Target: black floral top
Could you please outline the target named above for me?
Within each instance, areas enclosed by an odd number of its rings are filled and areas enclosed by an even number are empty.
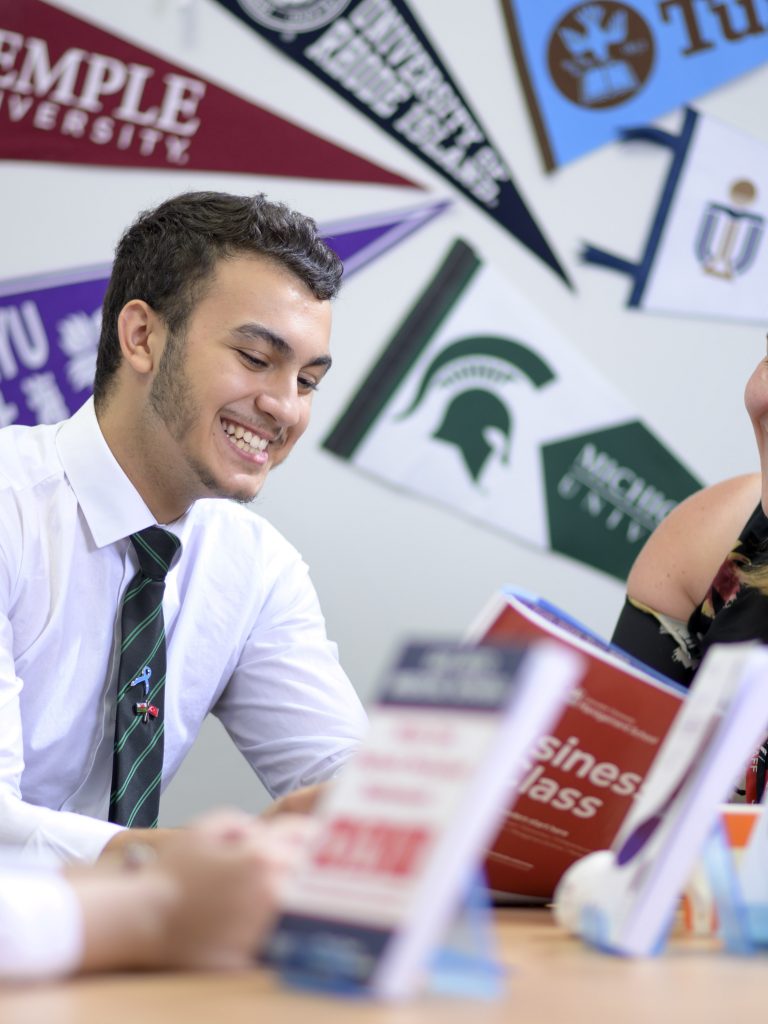
[[[768,563],[768,519],[759,504],[742,531],[735,545],[718,570],[703,600],[686,622],[672,618],[627,597],[611,641],[668,677],[686,686],[690,684],[705,653],[712,644],[757,640],[768,644],[768,595],[742,581],[737,572],[738,568]],[[747,769],[745,793],[748,802],[758,802],[765,786],[768,740],[756,754]]]

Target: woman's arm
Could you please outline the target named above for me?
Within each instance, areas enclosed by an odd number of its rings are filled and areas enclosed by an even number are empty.
[[[721,564],[733,548],[740,533],[760,498],[760,474],[750,474],[729,479],[695,493],[680,504],[662,521],[641,550],[627,580],[627,595],[636,601],[677,620],[686,621],[705,596]]]
[[[760,476],[755,474],[731,479],[697,492],[674,509],[653,533],[638,556],[627,580],[627,597],[611,639],[614,643],[658,671],[684,685],[690,685],[698,663],[696,640],[689,635],[688,619],[705,597],[719,568],[731,550],[760,497]]]

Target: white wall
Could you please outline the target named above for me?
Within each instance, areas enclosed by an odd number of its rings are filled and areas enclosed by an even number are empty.
[[[765,348],[758,327],[627,312],[628,281],[617,274],[579,265],[575,255],[584,239],[631,258],[640,255],[669,161],[666,154],[606,147],[549,176],[544,173],[508,45],[499,0],[412,0],[412,6],[491,136],[511,165],[515,179],[576,286],[573,293],[487,217],[458,197],[454,208],[350,280],[336,304],[333,371],[316,399],[313,426],[289,461],[269,482],[255,506],[294,542],[308,561],[345,667],[365,700],[401,638],[414,634],[459,635],[496,588],[507,582],[533,589],[564,605],[600,631],[609,633],[623,597],[619,582],[573,561],[528,547],[363,476],[318,446],[454,238],[462,235],[521,288],[637,408],[666,444],[706,482],[757,467],[751,430],[742,408],[743,383]],[[210,174],[7,163],[0,165],[1,279],[109,260],[119,233],[138,211],[176,192],[196,187],[242,192],[265,190],[323,221],[407,205],[414,200],[391,188]],[[446,194],[450,187],[370,123],[278,54],[223,10],[205,0],[55,0],[59,5],[348,147]],[[216,723],[211,723],[164,799],[164,823],[176,823],[207,804],[224,800],[250,807],[260,803],[250,772]],[[768,142],[768,67],[700,99],[698,106]],[[193,14],[194,38],[185,43],[183,12]],[[680,122],[676,113],[665,121],[671,129]]]

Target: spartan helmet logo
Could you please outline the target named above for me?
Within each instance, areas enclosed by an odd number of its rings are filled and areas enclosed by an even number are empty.
[[[501,436],[501,462],[509,463],[512,421],[509,411],[503,402],[489,391],[476,389],[459,393],[447,407],[443,421],[432,436],[457,446],[473,479],[477,481],[495,446],[491,442],[492,431],[497,431]]]
[[[439,388],[450,393],[439,425],[431,435],[436,439],[456,446],[473,481],[477,482],[495,452],[502,463],[509,464],[514,419],[509,407],[506,394],[510,385],[523,379],[538,389],[555,378],[551,368],[535,352],[518,342],[495,336],[481,336],[461,339],[442,350],[433,360],[423,375],[412,403],[399,418],[403,419],[413,414],[429,391]]]

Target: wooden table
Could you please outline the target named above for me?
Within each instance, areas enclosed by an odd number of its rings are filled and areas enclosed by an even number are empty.
[[[661,957],[643,961],[627,961],[593,952],[557,929],[548,910],[507,908],[496,911],[496,930],[501,959],[509,971],[505,995],[498,1001],[481,1002],[424,995],[400,1006],[375,1005],[369,1002],[300,993],[284,988],[269,972],[261,970],[231,974],[116,975],[85,978],[54,985],[9,987],[0,994],[0,1024],[272,1024],[344,1024],[361,1021],[373,1024],[567,1024],[646,1024],[672,1021],[676,1024],[734,1024],[761,1012],[768,990],[768,957],[732,958],[714,951],[711,942],[675,938]]]

